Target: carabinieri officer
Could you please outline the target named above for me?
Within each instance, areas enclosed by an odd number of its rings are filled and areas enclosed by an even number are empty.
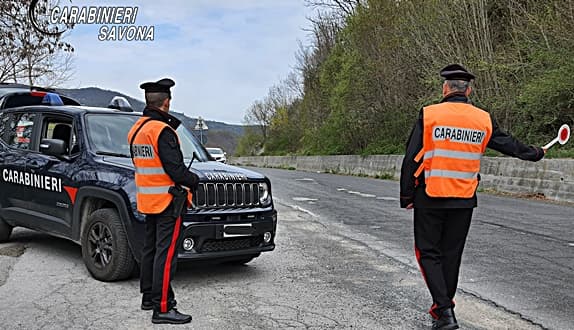
[[[142,116],[134,125],[127,136],[135,168],[135,180],[137,191],[137,210],[146,215],[145,232],[145,242],[141,262],[140,289],[143,295],[141,309],[146,310],[153,309],[152,323],[184,324],[192,321],[192,316],[177,312],[175,296],[170,283],[176,269],[177,259],[177,244],[182,225],[181,215],[185,206],[178,201],[191,201],[191,194],[197,187],[199,179],[196,174],[189,171],[185,165],[176,130],[180,124],[179,120],[169,114],[171,95],[170,88],[176,84],[172,79],[162,79],[156,82],[147,82],[140,85],[145,91],[146,106]],[[190,192],[180,187],[182,186],[189,188]]]
[[[401,172],[400,189],[400,203],[402,208],[414,208],[414,225],[415,253],[433,301],[430,313],[434,319],[432,329],[457,329],[458,325],[454,313],[454,298],[456,291],[462,254],[471,221],[473,210],[477,205],[476,189],[479,183],[479,174],[481,158],[487,147],[507,155],[530,161],[538,161],[544,157],[545,149],[525,145],[502,130],[488,112],[472,105],[468,98],[471,92],[470,82],[476,77],[460,65],[454,64],[444,68],[439,74],[445,79],[443,86],[443,99],[440,103],[423,108],[409,138]]]

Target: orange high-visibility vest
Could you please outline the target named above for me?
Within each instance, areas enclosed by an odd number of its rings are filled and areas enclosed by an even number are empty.
[[[173,129],[167,124],[158,120],[151,120],[147,117],[141,117],[134,125],[128,134],[128,144],[133,140],[131,147],[132,159],[135,166],[135,176],[137,207],[138,211],[145,214],[158,214],[164,211],[168,207],[172,200],[173,196],[169,192],[170,186],[175,186],[175,182],[164,171],[158,152],[158,141],[160,133],[167,127]],[[138,132],[137,129],[145,123],[145,124]],[[137,132],[135,138],[132,136]]]
[[[424,156],[424,161],[415,176],[418,176],[423,169],[427,196],[434,197],[469,198],[474,196],[478,183],[478,176],[480,169],[480,161],[492,134],[492,123],[489,113],[470,104],[454,102],[444,102],[423,108],[423,148],[415,160],[418,161]]]

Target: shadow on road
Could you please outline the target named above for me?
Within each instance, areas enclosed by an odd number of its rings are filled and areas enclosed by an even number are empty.
[[[10,242],[24,245],[28,247],[32,244],[37,244],[39,248],[52,254],[58,255],[64,258],[81,258],[81,247],[73,242],[65,239],[52,236],[43,233],[21,228],[17,228],[10,237]]]
[[[262,271],[253,265],[232,265],[223,263],[216,261],[179,261],[177,268],[176,278],[188,280],[208,279],[219,280],[229,280],[249,278],[256,279],[259,275],[263,276]],[[10,239],[10,243],[28,248],[36,248],[41,250],[60,260],[64,263],[72,261],[83,263],[81,249],[80,245],[66,239],[56,237],[46,234],[22,228],[18,228],[12,235]]]
[[[238,265],[231,265],[219,262],[211,261],[182,261],[178,263],[177,269],[176,278],[211,278],[221,280],[223,279],[228,280],[249,278],[256,279],[259,275],[263,276],[263,271],[254,265],[256,264]]]

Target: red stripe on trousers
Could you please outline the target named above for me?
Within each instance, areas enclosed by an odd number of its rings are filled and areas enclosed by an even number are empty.
[[[433,318],[438,320],[439,319],[439,315],[437,314],[436,309],[438,308],[437,304],[433,304],[430,310],[429,311],[430,314]]]
[[[422,275],[424,280],[428,287],[428,283],[427,280],[426,275],[421,262],[421,258],[419,249],[415,246],[415,254],[417,261],[419,265],[420,271]]]
[[[422,265],[420,253],[419,249],[415,246],[415,254],[417,261],[419,265],[420,271],[427,286],[428,288],[428,283],[427,281],[426,274]],[[434,303],[429,311],[429,312],[434,319],[438,319],[440,317],[439,316],[436,312],[436,308],[439,307],[435,304]]]
[[[179,234],[181,222],[181,217],[177,217],[171,243],[169,247],[168,253],[164,267],[164,271],[162,289],[162,293],[160,305],[160,312],[165,313],[168,311],[167,308],[168,292],[170,280],[171,261],[172,261],[175,250],[175,248]]]

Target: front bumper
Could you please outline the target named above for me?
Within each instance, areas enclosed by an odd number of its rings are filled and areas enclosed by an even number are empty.
[[[178,247],[178,259],[200,259],[204,260],[246,255],[254,255],[264,252],[274,250],[275,246],[274,242],[277,222],[277,213],[274,209],[265,213],[247,214],[220,214],[208,217],[192,217],[184,219],[184,228],[180,236]],[[192,238],[194,247],[190,250],[183,249],[185,238]],[[263,237],[266,232],[271,233],[271,240],[266,243]],[[194,222],[194,218],[203,220]]]

